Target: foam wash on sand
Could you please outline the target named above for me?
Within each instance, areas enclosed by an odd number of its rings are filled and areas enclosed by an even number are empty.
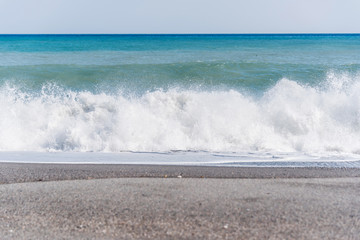
[[[115,163],[124,156],[136,163],[214,164],[239,164],[259,161],[264,162],[310,162],[315,160],[319,162],[358,161],[360,154],[360,35],[352,35],[149,35],[39,36],[0,36],[0,148],[2,161],[23,161],[30,156],[39,160],[42,151],[49,159],[49,153],[57,152],[56,163],[67,155],[71,162],[80,162],[93,157],[98,160],[87,161]],[[167,157],[159,162],[159,153]]]

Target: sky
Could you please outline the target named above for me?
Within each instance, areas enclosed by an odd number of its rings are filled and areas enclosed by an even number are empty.
[[[0,34],[84,34],[107,33],[111,34],[154,33],[360,33],[360,0],[355,0],[0,0]]]

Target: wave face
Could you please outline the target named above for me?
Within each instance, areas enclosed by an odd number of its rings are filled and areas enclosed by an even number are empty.
[[[55,85],[43,85],[40,95],[28,93],[6,84],[0,89],[0,132],[0,151],[92,151],[109,152],[132,151],[171,151],[176,150],[222,152],[250,152],[255,151],[319,153],[339,152],[356,154],[360,153],[360,84],[359,78],[340,75],[329,74],[326,82],[320,87],[311,87],[286,79],[282,79],[260,97],[250,96],[235,90],[220,91],[201,91],[172,89],[165,91],[151,91],[140,96],[126,97],[120,92],[116,94],[94,93],[87,91],[76,91],[65,90]]]

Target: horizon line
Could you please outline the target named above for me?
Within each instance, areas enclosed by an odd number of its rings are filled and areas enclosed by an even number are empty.
[[[359,33],[334,33],[328,32],[330,33],[0,33],[0,36],[7,35],[360,35],[360,31]]]

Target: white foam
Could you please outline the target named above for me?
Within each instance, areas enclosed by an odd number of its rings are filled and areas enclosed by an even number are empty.
[[[203,166],[215,166],[238,167],[246,166],[257,167],[345,167],[360,168],[360,162],[359,158],[353,158],[350,156],[335,156],[329,157],[313,156],[295,153],[220,153],[198,152],[168,152],[164,153],[148,152],[123,152],[119,153],[81,152],[32,152],[23,151],[19,152],[0,152],[0,163],[29,163],[52,164],[119,164],[152,165],[170,165]]]
[[[360,154],[360,85],[354,78],[342,75],[329,74],[327,84],[318,88],[300,85],[294,81],[283,79],[260,98],[253,98],[234,90],[205,92],[186,90],[175,90],[150,92],[138,97],[129,98],[121,94],[113,95],[65,91],[55,86],[45,86],[41,94],[28,94],[4,84],[0,92],[0,151],[85,152],[113,152],[132,151],[165,152],[173,150],[219,152],[279,152],[315,154]]]

